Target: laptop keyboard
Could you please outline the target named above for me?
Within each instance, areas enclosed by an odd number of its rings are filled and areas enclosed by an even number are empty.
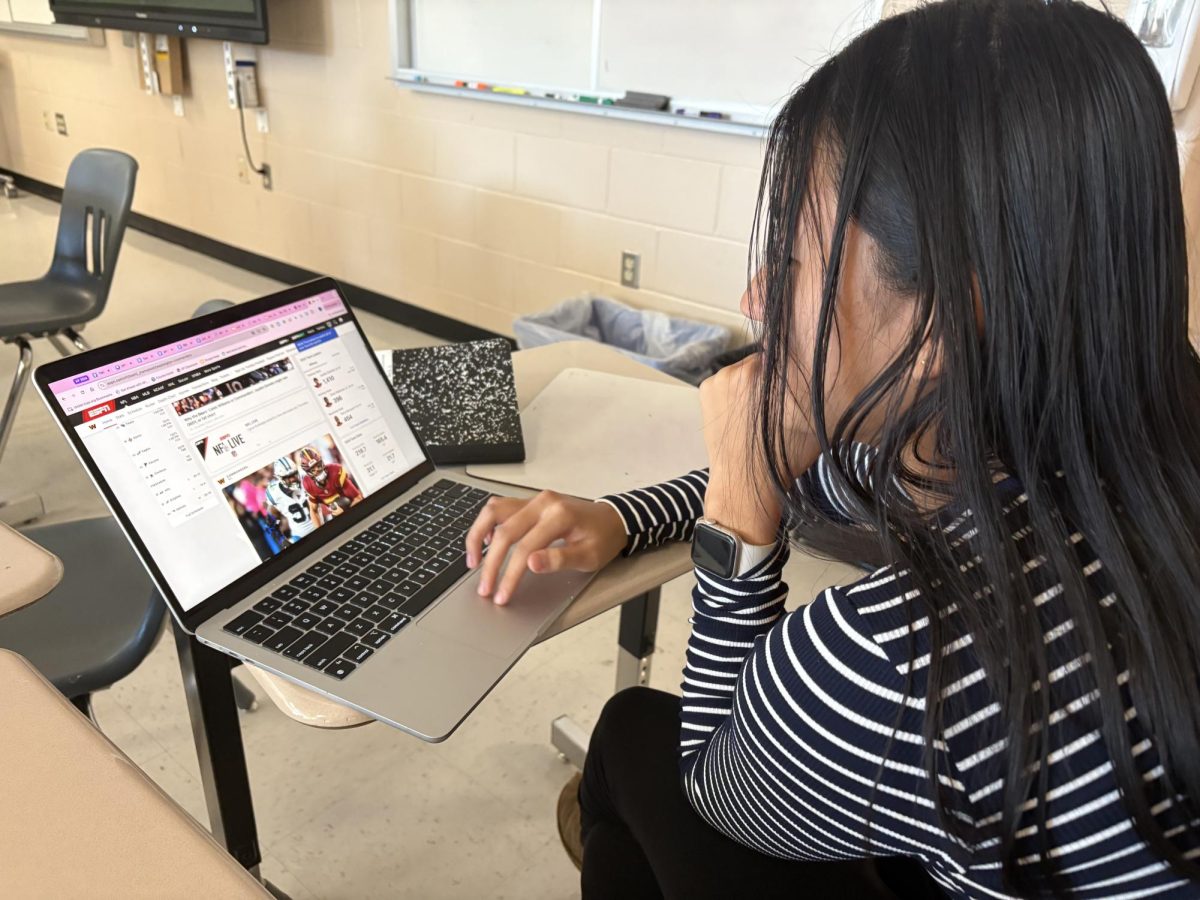
[[[352,539],[331,552],[223,627],[227,631],[341,680],[349,676],[466,572],[465,536],[489,493],[450,480],[440,480]]]

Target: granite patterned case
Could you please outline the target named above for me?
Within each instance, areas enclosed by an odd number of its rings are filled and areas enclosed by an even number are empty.
[[[404,350],[378,351],[379,360],[397,396],[434,462],[440,465],[489,462],[520,462],[526,457],[517,403],[509,342],[503,339],[487,340]]]

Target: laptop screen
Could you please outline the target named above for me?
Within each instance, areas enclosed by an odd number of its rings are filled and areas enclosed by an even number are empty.
[[[105,481],[185,613],[258,566],[303,544],[317,531],[426,460],[424,454],[337,290],[326,290],[129,356],[47,384],[66,422]]]

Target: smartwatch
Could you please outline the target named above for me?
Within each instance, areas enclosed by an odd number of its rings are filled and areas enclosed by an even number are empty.
[[[693,533],[691,558],[695,566],[709,574],[726,579],[734,578],[743,575],[771,556],[778,544],[755,545],[744,542],[736,533],[724,527],[712,518],[702,517],[697,522]]]

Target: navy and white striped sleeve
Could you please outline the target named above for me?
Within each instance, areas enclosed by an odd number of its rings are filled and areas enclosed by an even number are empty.
[[[831,588],[814,602],[788,615],[783,611],[787,588],[781,577],[788,550],[783,544],[774,557],[740,578],[725,580],[698,571],[681,704],[680,764],[685,792],[697,812],[719,831],[760,852],[788,859],[831,860],[883,855],[938,856],[941,833],[927,798],[921,752],[922,701],[906,697],[904,682],[840,588]]]
[[[699,469],[667,482],[619,494],[605,496],[599,500],[615,509],[622,521],[627,537],[624,556],[672,541],[690,541],[696,520],[702,516],[709,474],[707,469]],[[852,519],[851,506],[830,476],[830,461],[823,455],[797,481],[800,494],[834,518]],[[874,455],[873,447],[856,442],[850,448],[845,459],[857,478],[865,483],[869,476],[869,468]]]
[[[699,469],[664,483],[619,494],[606,496],[598,500],[615,508],[624,525],[627,539],[624,555],[628,556],[638,551],[673,541],[690,541],[696,520],[703,515],[705,493],[708,483],[708,469]]]

